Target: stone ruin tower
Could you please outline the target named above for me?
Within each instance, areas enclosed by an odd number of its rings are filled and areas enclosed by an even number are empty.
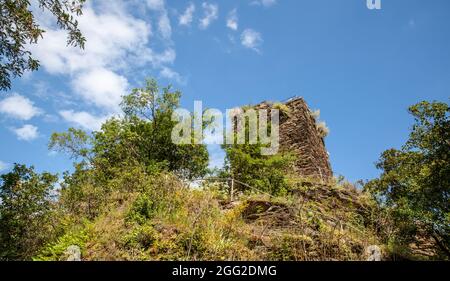
[[[318,179],[326,181],[332,178],[333,174],[329,160],[329,156],[325,146],[324,140],[316,124],[316,120],[313,116],[304,99],[300,97],[293,97],[284,102],[289,110],[287,114],[280,112],[280,124],[279,128],[280,136],[280,150],[293,153],[298,157],[293,167],[296,174],[301,177],[306,177]],[[256,108],[265,108],[270,109],[274,104],[266,101],[256,105]]]

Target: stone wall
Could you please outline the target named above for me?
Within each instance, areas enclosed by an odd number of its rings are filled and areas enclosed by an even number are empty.
[[[308,177],[325,180],[330,179],[333,175],[327,151],[325,147],[324,139],[320,135],[316,126],[316,120],[311,114],[310,110],[302,97],[294,97],[283,103],[289,108],[289,112],[285,114],[280,111],[280,150],[293,153],[298,157],[293,170],[301,177]],[[270,108],[273,104],[264,102],[257,105],[256,108]]]

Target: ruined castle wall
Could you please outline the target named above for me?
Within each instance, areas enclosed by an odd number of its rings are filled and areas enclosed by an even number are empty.
[[[321,137],[316,125],[316,120],[311,114],[310,110],[303,98],[297,97],[289,100],[284,104],[290,109],[287,114],[280,113],[280,150],[296,154],[297,159],[293,168],[296,174],[300,177],[308,177],[318,179],[326,180],[330,179],[333,175],[327,151],[325,147],[324,139]],[[264,102],[256,106],[256,108],[270,108],[272,104]]]
[[[288,101],[285,105],[290,109],[289,116],[280,119],[280,150],[295,153],[297,160],[293,169],[301,176],[319,178],[325,180],[329,179],[333,175],[327,151],[325,147],[324,139],[320,135],[316,126],[316,122],[303,98],[296,98]]]

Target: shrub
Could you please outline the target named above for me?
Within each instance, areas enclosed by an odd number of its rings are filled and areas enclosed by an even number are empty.
[[[155,206],[154,202],[151,200],[147,194],[140,194],[136,200],[133,203],[130,210],[127,215],[127,220],[135,222],[141,225],[151,218],[152,218]]]
[[[89,239],[89,225],[84,228],[71,230],[62,236],[58,238],[56,242],[46,245],[40,252],[37,256],[32,259],[35,261],[56,261],[60,260],[60,258],[64,253],[69,246],[74,245],[79,246],[82,252],[85,248],[86,243]]]

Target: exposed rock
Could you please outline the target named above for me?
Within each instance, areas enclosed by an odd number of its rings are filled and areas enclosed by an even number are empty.
[[[272,219],[278,224],[284,225],[289,223],[293,217],[293,210],[284,204],[261,200],[247,200],[245,204],[246,204],[246,208],[242,212],[242,217],[248,222],[263,219]]]
[[[352,188],[332,188],[332,185],[323,184],[317,183],[313,183],[304,182],[298,183],[299,187],[292,190],[293,194],[305,199],[306,201],[323,202],[330,202],[327,204],[322,204],[330,209],[338,209],[350,211],[354,211],[359,214],[365,216],[369,214],[370,212],[369,206],[362,201],[360,197],[362,195],[356,189]]]
[[[62,260],[69,261],[81,261],[81,251],[78,245],[72,245],[68,247],[64,253],[63,256]]]
[[[381,261],[381,249],[376,245],[372,245],[367,247],[365,252],[366,252],[367,259],[365,260],[370,261]]]

